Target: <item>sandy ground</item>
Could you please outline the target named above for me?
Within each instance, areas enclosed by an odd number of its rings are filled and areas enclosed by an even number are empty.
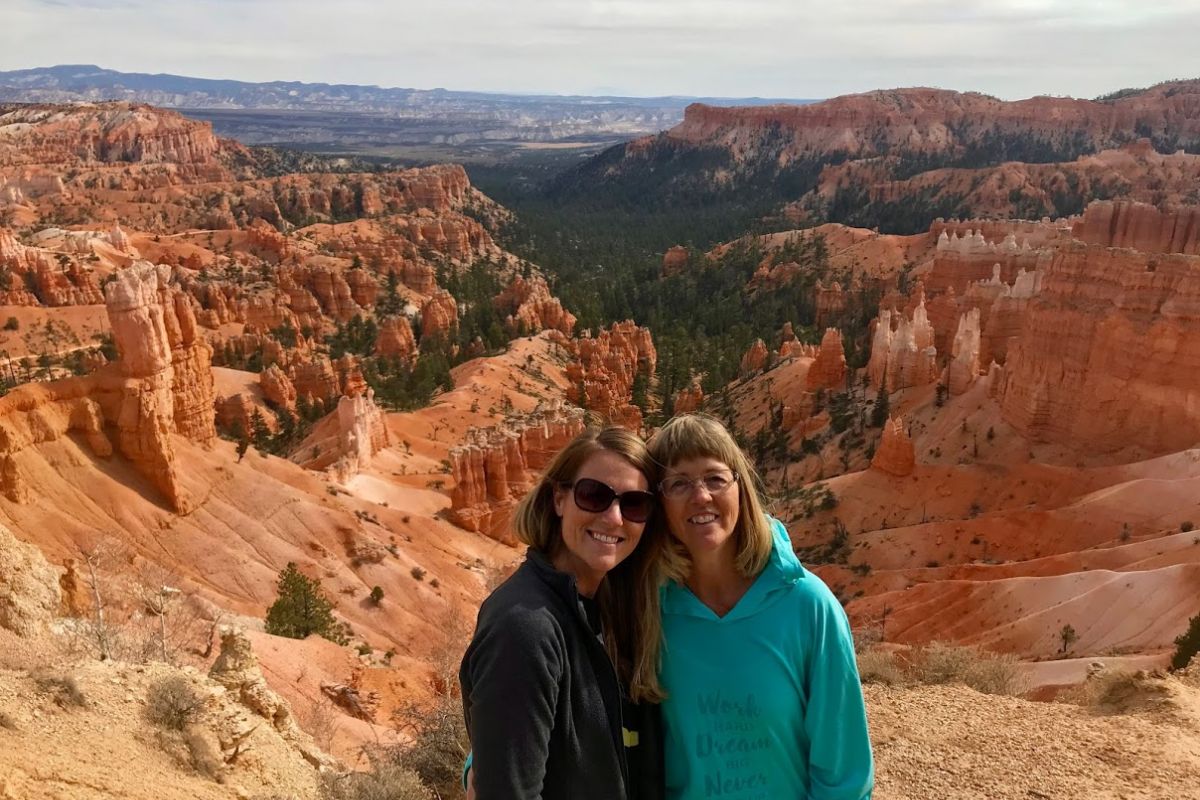
[[[925,800],[950,797],[959,800],[1027,800],[1034,798],[1061,800],[1153,800],[1200,798],[1200,696],[1195,688],[1171,682],[1164,705],[1132,713],[1107,714],[1073,705],[1030,702],[1014,698],[982,695],[963,687],[928,687],[914,690],[870,686],[865,690],[878,768],[875,800]]]
[[[1200,688],[1172,677],[1145,681],[1116,707],[1087,707],[981,694],[961,686],[903,688],[867,686],[865,692],[877,773],[876,800],[1027,800],[1034,797],[1063,800],[1153,800],[1200,798]],[[51,800],[227,798],[315,798],[315,770],[261,720],[236,760],[224,768],[220,784],[196,771],[176,736],[165,734],[145,719],[145,698],[151,682],[177,672],[160,664],[142,665],[90,662],[59,663],[52,674],[74,679],[86,700],[86,707],[59,706],[53,691],[24,672],[0,669],[0,797],[4,800]],[[255,721],[230,697],[193,670],[189,679],[209,696],[199,726],[210,733]],[[311,663],[288,659],[294,673],[272,674],[273,681],[308,686],[324,668],[333,648],[320,645],[302,650]],[[264,665],[272,663],[271,644],[259,636],[253,643]],[[15,644],[0,633],[2,643]]]
[[[193,767],[181,734],[164,732],[145,719],[147,688],[156,680],[179,672],[161,665],[136,666],[116,662],[58,665],[52,674],[74,679],[87,705],[60,707],[53,692],[42,688],[27,674],[0,670],[0,708],[10,725],[0,725],[0,798],[6,800],[148,800],[198,798],[205,800],[278,796],[314,799],[317,775],[296,749],[284,742],[265,720],[253,717],[220,688],[193,672],[189,677],[198,690],[208,695],[198,727],[215,747],[216,732],[235,720],[254,727],[236,761],[222,769],[221,784],[200,774]]]

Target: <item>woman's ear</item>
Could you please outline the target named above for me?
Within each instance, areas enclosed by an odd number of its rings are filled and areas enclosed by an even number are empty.
[[[552,489],[555,513],[557,517],[562,518],[564,511],[564,503],[567,502],[569,493],[572,489],[561,484],[555,484]]]

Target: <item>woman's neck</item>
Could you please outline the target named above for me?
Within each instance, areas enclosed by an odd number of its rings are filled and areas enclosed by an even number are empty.
[[[548,557],[555,570],[571,575],[575,579],[577,592],[584,597],[593,598],[605,576],[587,568],[579,559],[575,558],[567,548],[561,546]]]
[[[691,569],[685,583],[689,589],[701,602],[718,616],[722,617],[729,613],[753,583],[753,578],[745,576],[739,571],[731,554],[714,554],[709,558],[693,559]]]

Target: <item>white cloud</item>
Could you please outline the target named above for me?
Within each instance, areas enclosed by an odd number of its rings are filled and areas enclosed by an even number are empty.
[[[0,42],[0,70],[86,61],[115,69],[252,80],[296,80],[503,91],[597,92],[603,90],[637,94],[817,97],[884,87],[928,85],[980,90],[1011,99],[1041,93],[1089,96],[1120,87],[1200,75],[1200,50],[1193,41],[1200,26],[1200,4],[1192,0],[847,0],[453,0],[401,3],[367,0],[8,0]]]

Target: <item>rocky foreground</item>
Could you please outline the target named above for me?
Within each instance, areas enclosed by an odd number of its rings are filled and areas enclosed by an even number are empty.
[[[259,715],[231,691],[196,670],[181,672],[165,666],[91,662],[58,671],[74,680],[86,705],[65,704],[54,684],[22,672],[0,669],[0,749],[6,763],[0,776],[0,798],[10,800],[119,798],[165,800],[180,798],[318,798],[320,755]],[[876,800],[996,800],[1071,800],[1200,798],[1200,687],[1173,678],[1149,680],[1126,701],[1124,710],[1090,708],[981,694],[963,686],[867,687],[867,702],[878,769]],[[181,674],[208,698],[190,737],[164,731],[146,719],[147,694],[152,683]],[[211,742],[210,761],[199,763],[189,751],[193,742]]]
[[[1200,798],[1200,688],[1170,680],[1152,682],[1128,703],[1140,710],[1120,711],[981,694],[962,686],[923,687],[915,689],[868,687],[866,695],[878,770],[875,800],[925,800],[929,798],[1078,800]]]

